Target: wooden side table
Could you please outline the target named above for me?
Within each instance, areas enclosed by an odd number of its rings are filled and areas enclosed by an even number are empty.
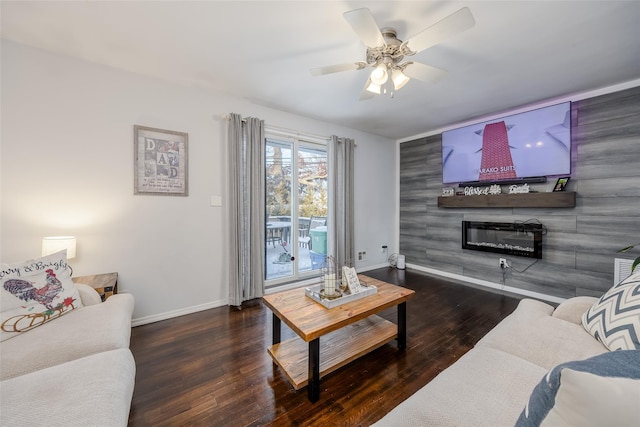
[[[86,284],[94,288],[100,295],[103,302],[110,296],[117,293],[117,283],[118,273],[104,273],[106,274],[88,275],[89,276],[72,277],[73,282],[78,283]]]

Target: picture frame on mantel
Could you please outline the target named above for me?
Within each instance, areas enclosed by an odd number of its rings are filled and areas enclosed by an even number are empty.
[[[570,179],[570,177],[561,177],[560,179],[559,177],[554,187],[553,192],[558,192],[565,191],[565,189]]]
[[[138,125],[134,125],[134,195],[188,196],[188,133],[153,128]]]

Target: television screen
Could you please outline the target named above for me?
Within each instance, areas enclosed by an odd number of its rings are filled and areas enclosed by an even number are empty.
[[[495,182],[534,177],[566,175],[571,171],[571,118],[570,102],[563,103],[443,132],[442,145],[443,183],[447,184],[480,181]]]

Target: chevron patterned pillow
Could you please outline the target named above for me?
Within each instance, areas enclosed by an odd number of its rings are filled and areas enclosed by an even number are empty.
[[[640,349],[640,268],[639,270],[607,291],[582,317],[582,325],[593,336],[610,350],[627,350]]]

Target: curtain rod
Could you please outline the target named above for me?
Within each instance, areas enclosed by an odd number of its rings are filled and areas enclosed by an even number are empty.
[[[290,137],[299,137],[316,139],[324,141],[328,141],[332,138],[329,136],[316,135],[314,134],[301,132],[296,130],[288,129],[265,124],[265,131]],[[230,120],[231,117],[230,114],[223,114],[222,117],[226,120]],[[243,117],[241,122],[246,123],[247,119]]]
[[[304,139],[313,139],[321,141],[328,141],[332,138],[329,136],[324,136],[312,134],[284,128],[277,127],[269,125],[265,125],[265,132],[268,132],[284,136],[291,137],[301,137]]]
[[[222,117],[223,119],[228,121],[229,120],[231,119],[231,115],[229,114],[223,114]],[[241,121],[244,123],[246,123],[247,119],[246,118],[242,118]]]

